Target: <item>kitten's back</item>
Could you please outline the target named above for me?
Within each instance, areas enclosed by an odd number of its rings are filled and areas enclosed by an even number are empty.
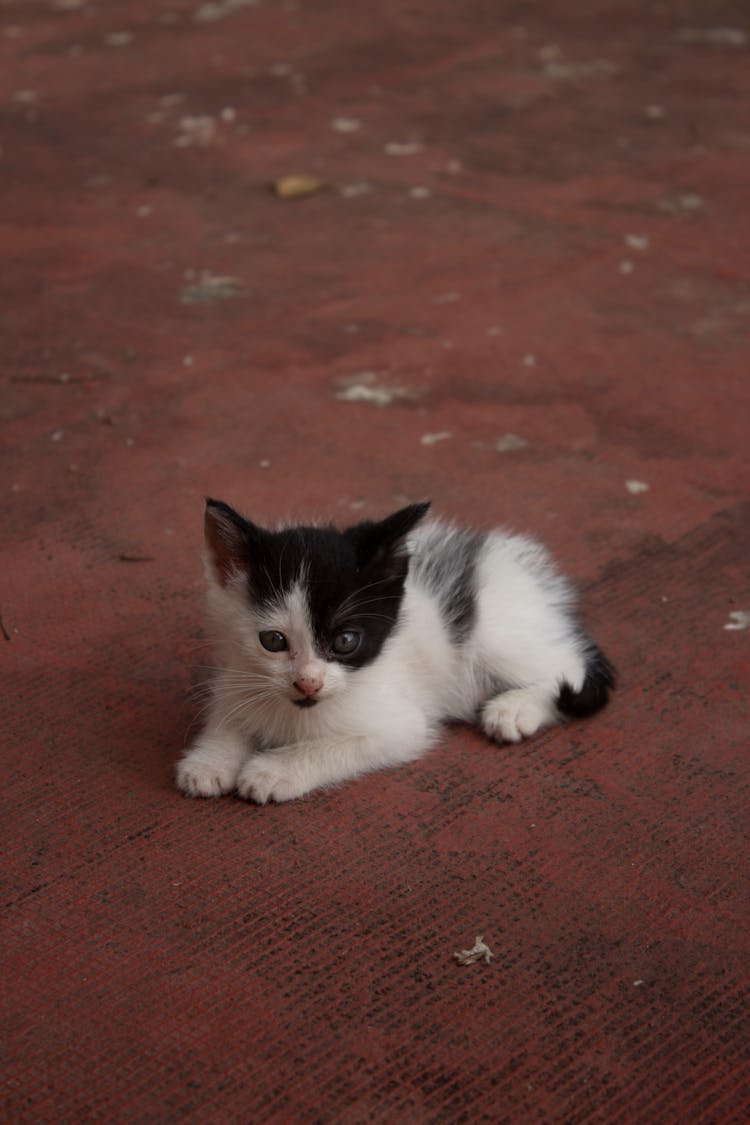
[[[410,540],[411,559],[409,580],[427,591],[437,602],[444,622],[453,641],[458,644],[469,636],[476,620],[477,606],[477,562],[486,537],[482,532],[432,521],[416,530]]]

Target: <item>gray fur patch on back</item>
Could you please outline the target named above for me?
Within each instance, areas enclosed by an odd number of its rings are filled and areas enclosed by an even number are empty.
[[[476,560],[485,539],[484,535],[475,531],[436,524],[429,524],[418,530],[411,543],[412,550],[409,577],[435,597],[454,642],[462,642],[470,634],[476,618]]]

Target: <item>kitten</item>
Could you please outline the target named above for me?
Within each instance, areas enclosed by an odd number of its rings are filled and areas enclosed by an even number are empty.
[[[378,522],[365,521],[340,532],[328,526],[294,526],[272,531],[255,526],[221,501],[208,500],[205,526],[209,616],[217,637],[215,674],[205,730],[177,765],[177,784],[184,794],[209,797],[233,792],[258,803],[285,801],[375,769],[416,759],[436,741],[441,720],[477,720],[487,736],[498,741],[516,742],[564,716],[588,716],[604,706],[615,679],[609,662],[581,630],[573,613],[573,590],[555,569],[544,548],[530,539],[497,531],[482,533],[435,522],[422,522],[430,504],[413,504]]]

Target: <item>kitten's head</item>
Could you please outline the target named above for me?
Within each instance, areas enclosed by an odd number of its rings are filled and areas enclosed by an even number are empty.
[[[365,521],[338,532],[334,527],[295,526],[273,531],[256,526],[221,501],[207,500],[205,527],[207,574],[214,606],[219,612],[222,630],[230,630],[233,643],[242,646],[243,660],[251,666],[266,703],[274,699],[307,708],[343,691],[349,674],[375,661],[398,621],[409,564],[406,537],[429,509],[429,503],[413,504],[377,522]]]

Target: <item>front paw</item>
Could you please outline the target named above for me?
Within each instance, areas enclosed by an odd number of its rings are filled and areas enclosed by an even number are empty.
[[[232,791],[235,787],[239,765],[234,748],[215,742],[199,741],[194,748],[187,753],[176,767],[176,779],[178,788],[187,796],[196,797],[219,797]]]
[[[554,720],[554,710],[549,700],[532,689],[513,689],[493,698],[485,705],[482,715],[482,726],[485,733],[494,740],[516,743],[533,734]]]
[[[307,792],[307,788],[289,763],[285,763],[282,758],[266,754],[251,758],[243,767],[237,780],[237,791],[240,796],[261,805],[271,801],[279,803],[297,798]]]

